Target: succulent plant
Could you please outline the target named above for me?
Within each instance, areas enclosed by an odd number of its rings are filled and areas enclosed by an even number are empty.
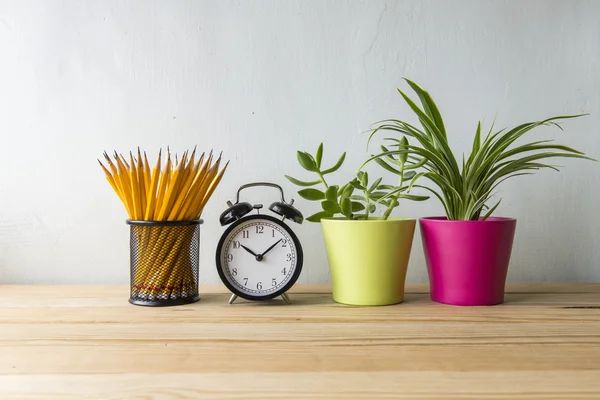
[[[324,218],[332,218],[337,216],[345,219],[362,220],[372,218],[379,205],[386,207],[381,219],[388,219],[393,209],[399,206],[399,199],[406,199],[416,201],[422,201],[429,198],[426,196],[413,195],[409,193],[416,181],[421,175],[412,170],[417,167],[409,162],[405,156],[401,155],[388,157],[394,162],[396,167],[395,171],[402,171],[398,186],[382,184],[381,176],[370,183],[368,172],[359,170],[351,180],[343,185],[330,185],[325,177],[334,173],[343,165],[346,155],[345,151],[331,168],[322,169],[323,149],[323,143],[321,143],[314,156],[304,151],[297,151],[298,162],[305,170],[316,174],[317,179],[310,181],[304,181],[285,175],[288,180],[294,184],[304,188],[299,190],[298,194],[305,199],[320,202],[322,210],[307,218],[310,222],[318,222]],[[323,190],[312,187],[317,185],[323,185]]]

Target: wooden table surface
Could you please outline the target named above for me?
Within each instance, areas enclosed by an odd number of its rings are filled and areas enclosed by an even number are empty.
[[[161,399],[484,399],[600,399],[600,284],[511,284],[504,305],[489,307],[456,307],[431,303],[425,285],[408,285],[405,304],[382,307],[353,307],[334,304],[326,286],[299,286],[290,294],[293,304],[285,305],[280,299],[264,303],[227,303],[228,297],[221,286],[201,286],[201,301],[192,305],[163,308],[147,308],[128,304],[128,286],[73,286],[0,285],[0,400]]]

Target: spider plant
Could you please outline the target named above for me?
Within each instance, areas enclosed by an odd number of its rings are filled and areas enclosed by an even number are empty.
[[[384,139],[390,147],[381,146],[381,152],[368,159],[363,166],[370,162],[374,161],[387,170],[397,174],[401,173],[397,167],[400,158],[405,157],[414,164],[420,165],[424,171],[420,173],[431,181],[438,189],[416,185],[433,193],[442,203],[448,220],[476,220],[488,218],[496,209],[500,203],[501,199],[492,206],[488,205],[498,186],[506,180],[518,176],[532,174],[536,171],[545,168],[559,170],[557,166],[547,164],[541,161],[553,158],[576,158],[596,161],[582,152],[560,144],[554,144],[552,140],[544,140],[515,145],[516,141],[539,126],[551,126],[561,128],[560,121],[580,117],[587,114],[559,116],[551,117],[540,121],[524,123],[509,130],[503,129],[494,132],[494,123],[483,137],[481,121],[477,126],[471,152],[466,159],[464,153],[460,164],[456,159],[448,143],[446,129],[440,112],[430,94],[414,82],[404,79],[420,99],[421,107],[401,90],[397,90],[417,117],[421,125],[422,130],[402,120],[390,119],[378,122],[370,134],[369,141],[380,131],[390,131],[416,139],[418,144],[406,144],[404,136],[400,138],[390,137]]]

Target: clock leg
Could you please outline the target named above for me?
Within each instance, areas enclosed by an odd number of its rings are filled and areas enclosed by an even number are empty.
[[[282,293],[281,296],[283,300],[284,300],[286,304],[290,304],[291,302],[290,298],[289,297],[286,293]]]
[[[232,295],[229,300],[229,304],[233,304],[238,297],[236,294],[232,294]]]

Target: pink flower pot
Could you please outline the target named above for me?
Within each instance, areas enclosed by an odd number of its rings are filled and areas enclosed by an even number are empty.
[[[516,219],[495,217],[477,221],[450,221],[445,217],[428,217],[419,220],[430,283],[431,299],[436,302],[455,305],[472,306],[501,304],[504,300],[505,285],[516,225]]]

